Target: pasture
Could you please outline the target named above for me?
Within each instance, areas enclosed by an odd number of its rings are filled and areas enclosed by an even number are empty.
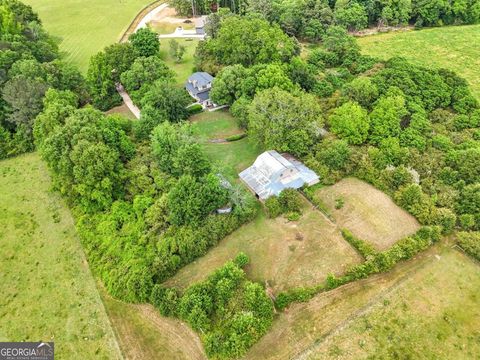
[[[282,217],[271,219],[266,218],[263,212],[253,221],[245,225],[223,240],[203,257],[181,269],[177,275],[167,281],[165,285],[183,288],[202,280],[212,271],[240,252],[245,252],[250,258],[250,264],[246,267],[247,274],[252,280],[260,282],[268,282],[275,292],[297,287],[315,285],[323,281],[329,273],[342,274],[347,267],[360,262],[361,258],[342,237],[339,230],[305,200],[303,204],[303,214],[298,222],[290,222]]]
[[[384,193],[370,185],[360,180],[353,178],[348,178],[342,180],[334,185],[321,188],[316,191],[314,196],[322,202],[327,208],[329,212],[334,218],[339,227],[348,229],[352,232],[354,236],[369,242],[379,250],[384,250],[388,248],[397,241],[416,232],[420,226],[416,219],[398,206]],[[336,208],[339,201],[343,201],[343,206],[338,209]]]
[[[66,60],[75,65],[83,72],[87,70],[90,57],[101,50],[106,46],[118,41],[131,22],[142,8],[152,2],[151,0],[84,0],[80,1],[72,0],[23,0],[26,4],[31,5],[39,15],[47,31],[61,40],[60,48],[65,54]]]
[[[459,26],[441,27],[404,32],[394,32],[357,38],[363,53],[383,59],[387,59],[393,56],[402,56],[415,63],[425,66],[431,66],[445,68],[455,71],[469,82],[475,96],[480,99],[480,58],[480,48],[474,39],[480,39],[480,25],[473,25],[469,26]]]
[[[197,334],[184,323],[176,319],[161,317],[158,312],[150,305],[144,304],[140,305],[128,304],[114,299],[109,296],[103,290],[102,295],[107,312],[118,339],[120,347],[126,359],[154,359],[160,356],[165,359],[180,360],[190,359],[193,360],[205,360],[206,356],[199,338]]]
[[[256,344],[247,355],[246,359],[339,359],[360,359],[369,358],[390,359],[394,358],[411,359],[443,359],[478,358],[480,354],[479,332],[478,325],[480,318],[480,298],[478,292],[480,285],[480,267],[469,258],[448,246],[439,244],[407,262],[397,265],[392,271],[365,279],[316,296],[307,303],[297,304],[277,317],[271,331]]]
[[[0,301],[0,341],[54,341],[56,356],[60,359],[91,359],[95,358],[110,359],[118,359],[122,357],[117,343],[75,230],[73,220],[68,209],[61,199],[59,195],[50,191],[50,181],[46,167],[36,154],[28,154],[0,162],[0,278],[2,289],[2,295]]]

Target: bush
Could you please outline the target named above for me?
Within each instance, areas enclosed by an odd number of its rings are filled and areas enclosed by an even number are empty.
[[[480,261],[480,232],[459,232],[457,235],[457,240],[460,247],[467,253],[476,259]]]
[[[242,139],[246,137],[248,135],[245,133],[240,133],[242,134],[238,134],[232,135],[226,138],[226,141],[231,142],[237,141]]]
[[[195,104],[191,106],[190,106],[187,108],[189,116],[190,116],[203,112],[203,107],[199,104]]]
[[[271,218],[275,218],[282,214],[283,210],[278,197],[274,196],[272,196],[265,200],[265,206],[267,210],[268,216]]]
[[[244,253],[242,252],[238,254],[234,260],[234,262],[238,267],[242,268],[247,265],[250,261],[249,257]]]
[[[178,294],[176,290],[172,288],[166,288],[161,285],[157,284],[153,287],[150,299],[150,303],[156,307],[163,316],[176,316],[176,309],[178,305]]]
[[[301,213],[301,199],[299,194],[297,190],[293,189],[284,189],[280,194],[278,198],[283,213]]]

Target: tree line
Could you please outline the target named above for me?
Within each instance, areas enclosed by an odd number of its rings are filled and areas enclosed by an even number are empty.
[[[480,0],[435,0],[431,1],[417,0],[257,0],[225,0],[221,1],[213,0],[173,0],[171,3],[179,14],[184,16],[199,15],[207,15],[215,12],[220,8],[225,8],[235,14],[253,17],[259,17],[273,24],[278,24],[285,33],[291,36],[309,41],[317,41],[321,39],[329,27],[335,25],[341,26],[351,31],[356,31],[375,26],[405,26],[411,24],[417,27],[469,24],[474,24],[480,22]]]
[[[48,35],[43,28],[40,20],[30,7],[16,0],[0,0],[0,149],[0,159],[34,150],[33,131],[34,118],[43,110],[43,99],[48,89],[69,90],[75,93],[79,104],[85,104],[88,100],[88,92],[83,78],[77,69],[64,63],[60,58],[57,41]]]

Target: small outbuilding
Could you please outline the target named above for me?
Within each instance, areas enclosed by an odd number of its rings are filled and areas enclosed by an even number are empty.
[[[301,162],[288,154],[280,154],[274,150],[264,152],[258,156],[254,164],[240,173],[239,176],[242,180],[261,201],[265,200],[271,196],[278,195],[286,188],[292,188],[297,189],[303,186],[310,186],[319,182],[319,176]]]

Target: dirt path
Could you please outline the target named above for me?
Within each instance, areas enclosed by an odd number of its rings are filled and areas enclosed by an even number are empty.
[[[140,114],[141,114],[140,110],[133,102],[129,95],[124,88],[122,84],[118,83],[116,86],[117,92],[119,93],[123,100],[125,104],[136,118],[140,120]]]

